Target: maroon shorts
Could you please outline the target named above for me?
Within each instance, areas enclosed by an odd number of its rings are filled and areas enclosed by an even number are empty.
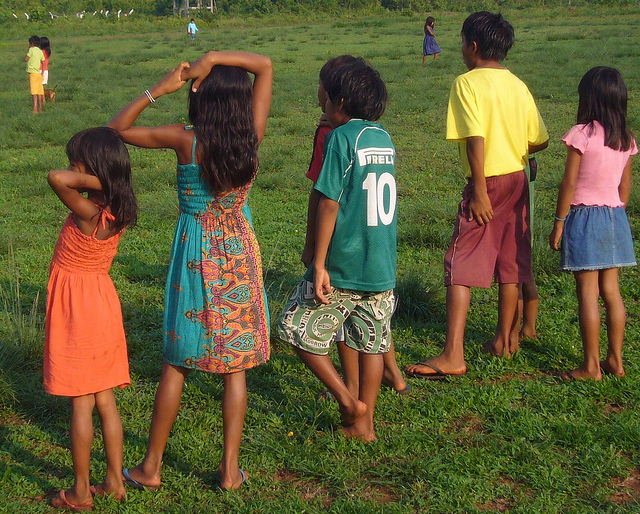
[[[497,283],[520,283],[533,280],[531,260],[531,235],[529,225],[529,191],[525,171],[486,178],[488,195],[493,209],[493,219],[483,226],[479,226],[475,220],[468,221],[470,200],[472,192],[471,181],[466,185],[463,191],[451,244],[445,256],[445,286],[456,285],[489,288],[494,277]]]

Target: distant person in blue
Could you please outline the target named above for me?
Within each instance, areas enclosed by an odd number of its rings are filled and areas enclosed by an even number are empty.
[[[441,49],[437,42],[434,31],[435,19],[430,15],[426,20],[425,24],[424,29],[425,36],[423,42],[423,55],[422,64],[424,65],[426,61],[427,55],[433,55],[434,57],[433,61],[437,60],[438,56],[441,51]]]
[[[196,33],[199,29],[197,27],[195,23],[195,21],[192,17],[191,21],[188,26],[188,30],[187,31],[192,41],[194,41],[196,37]]]

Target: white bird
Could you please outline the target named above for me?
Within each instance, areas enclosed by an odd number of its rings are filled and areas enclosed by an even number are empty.
[[[105,12],[105,16],[108,16],[109,12],[111,11],[107,10]]]
[[[27,20],[31,18],[29,16],[25,11],[24,15],[26,16]]]
[[[17,15],[14,13],[12,13],[13,17],[17,19]]]
[[[134,11],[133,7],[129,12],[128,14],[131,15]]]

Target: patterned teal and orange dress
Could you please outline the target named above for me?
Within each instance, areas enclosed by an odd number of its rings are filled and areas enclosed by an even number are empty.
[[[173,243],[165,294],[163,357],[170,364],[215,373],[229,373],[252,368],[266,362],[270,356],[268,310],[263,285],[261,256],[246,201],[252,183],[227,192],[212,194],[205,180],[201,178],[201,167],[195,163],[195,151],[196,139],[194,134],[191,164],[177,166],[177,180],[180,214]]]

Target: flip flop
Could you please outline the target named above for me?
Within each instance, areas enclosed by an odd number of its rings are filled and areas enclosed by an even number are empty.
[[[326,401],[324,400],[330,401],[335,399],[333,395],[330,391],[326,390],[325,390],[317,394],[316,399],[318,401]]]
[[[415,378],[430,380],[443,380],[449,377],[466,375],[467,371],[459,372],[446,372],[442,370],[433,364],[426,362],[421,362],[416,365],[424,366],[434,370],[435,373],[427,373],[425,374],[417,372],[410,372],[406,371],[407,374]]]
[[[239,468],[239,471],[241,475],[242,479],[241,483],[239,487],[241,487],[247,483],[247,480],[245,472],[243,470]],[[219,485],[218,486],[219,490],[222,491],[232,491],[231,489],[227,489],[223,488]]]
[[[566,381],[573,381],[580,380],[575,376],[573,375],[573,371],[568,371],[564,372],[560,372],[558,376],[563,380]]]
[[[124,478],[123,482],[127,485],[135,489],[147,491],[154,491],[158,490],[160,486],[149,486],[141,483],[132,478],[129,473],[129,469],[123,467],[122,474]]]
[[[65,508],[74,511],[74,512],[89,511],[93,510],[94,504],[92,500],[89,500],[89,503],[76,505],[69,502],[66,497],[66,493],[64,490],[60,490],[57,496],[53,497],[51,501],[51,505],[55,508]]]

